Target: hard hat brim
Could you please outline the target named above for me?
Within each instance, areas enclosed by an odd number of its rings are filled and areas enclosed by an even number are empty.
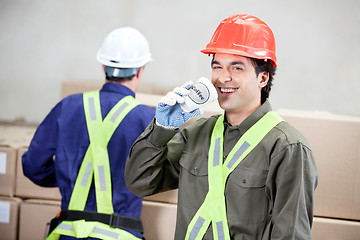
[[[269,52],[256,50],[256,52],[252,53],[245,52],[238,49],[236,50],[232,49],[212,48],[207,47],[207,48],[200,51],[201,52],[205,54],[210,54],[221,53],[226,54],[237,55],[245,57],[253,58],[257,59],[270,60],[273,66],[277,67],[276,61],[275,54],[273,57],[274,59],[270,58],[272,57],[266,57],[274,54],[269,54]]]

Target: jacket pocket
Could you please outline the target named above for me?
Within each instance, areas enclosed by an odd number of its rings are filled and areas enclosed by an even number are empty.
[[[265,192],[265,186],[267,178],[267,171],[263,171],[255,169],[242,167],[238,166],[230,175],[226,187],[226,197],[228,213],[228,218],[237,221],[245,222],[250,223],[259,223],[264,221],[267,217],[268,199]]]
[[[255,169],[248,168],[242,167],[237,167],[230,176],[229,180],[243,188],[261,188],[265,187],[266,180],[267,176],[267,172]]]
[[[180,164],[183,169],[196,177],[197,176],[207,176],[208,174],[208,160],[203,155],[190,153],[191,152],[185,152],[182,156],[180,160]]]
[[[181,170],[180,168],[179,188],[179,192],[178,194],[179,200],[178,204],[187,208],[194,214],[203,202],[208,191],[208,177],[207,160],[206,156],[198,154],[194,153],[186,152],[181,156],[180,162]]]

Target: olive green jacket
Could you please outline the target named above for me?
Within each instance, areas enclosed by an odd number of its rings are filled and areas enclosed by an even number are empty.
[[[231,239],[237,240],[268,239],[311,239],[311,228],[313,219],[314,193],[318,180],[317,168],[312,152],[305,138],[295,129],[286,122],[281,122],[267,134],[264,138],[253,150],[235,169],[228,177],[225,189],[227,216]],[[129,189],[139,196],[146,196],[172,189],[179,189],[175,240],[183,240],[189,223],[203,202],[208,191],[208,153],[212,131],[218,116],[213,116],[208,119],[202,118],[181,131],[165,129],[156,125],[154,120],[135,142],[131,150],[126,164],[125,173],[126,183]],[[231,126],[224,121],[224,159],[241,136],[258,120],[271,109],[268,100],[238,126]],[[203,239],[213,239],[211,225]]]

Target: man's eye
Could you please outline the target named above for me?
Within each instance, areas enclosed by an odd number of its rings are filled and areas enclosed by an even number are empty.
[[[233,70],[243,70],[243,68],[239,66],[235,66],[234,65]]]
[[[215,65],[214,64],[212,68],[215,69],[221,69],[221,66]]]

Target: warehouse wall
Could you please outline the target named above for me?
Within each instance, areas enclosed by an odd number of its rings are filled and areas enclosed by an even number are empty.
[[[166,91],[189,80],[196,80],[199,76],[211,77],[210,58],[198,52],[206,46],[219,22],[230,15],[238,13],[248,13],[258,16],[271,26],[277,41],[278,69],[271,98],[274,109],[285,108],[326,111],[341,114],[360,115],[360,108],[357,97],[360,84],[358,71],[360,51],[360,2],[355,0],[336,1],[332,0],[304,1],[268,0],[249,1],[241,0],[180,0],[113,0],[99,1],[77,0],[46,0],[0,0],[0,120],[12,121],[21,117],[30,122],[40,122],[50,110],[60,99],[62,82],[71,80],[78,81],[104,81],[102,70],[95,58],[97,50],[106,34],[115,28],[129,24],[139,29],[149,40],[154,59],[147,67],[144,76],[143,85],[151,85],[157,91]]]

